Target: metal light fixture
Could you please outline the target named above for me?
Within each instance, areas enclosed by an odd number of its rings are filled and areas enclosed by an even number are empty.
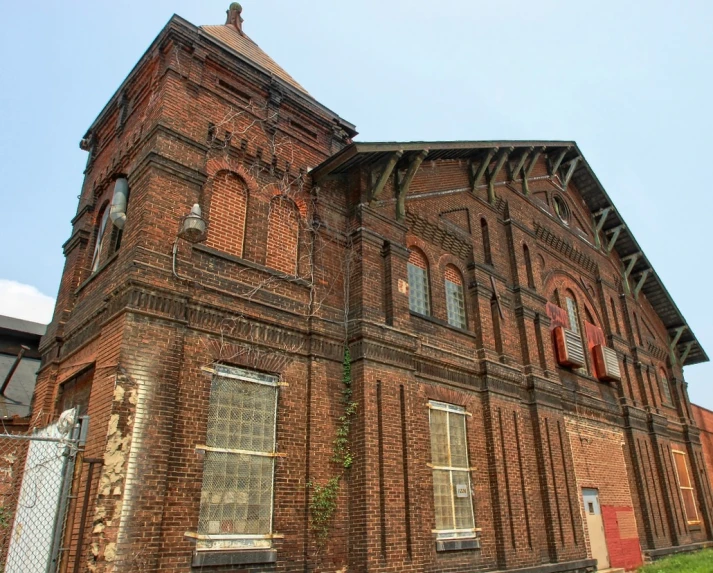
[[[179,230],[173,248],[173,273],[176,278],[187,280],[191,280],[186,277],[181,276],[177,273],[176,266],[178,247],[178,240],[182,239],[192,244],[203,242],[206,238],[207,224],[205,220],[202,216],[202,212],[198,203],[193,205],[189,214],[181,220]]]

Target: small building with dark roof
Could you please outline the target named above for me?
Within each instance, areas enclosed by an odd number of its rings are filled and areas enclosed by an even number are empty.
[[[46,325],[5,316],[0,316],[0,388],[4,389],[0,397],[0,417],[6,424],[15,419],[16,424],[21,419],[27,419],[30,414],[37,373],[40,365],[39,343],[46,330]]]

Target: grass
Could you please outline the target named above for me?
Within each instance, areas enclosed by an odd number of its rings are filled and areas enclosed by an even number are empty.
[[[657,561],[640,569],[638,573],[709,573],[713,572],[713,549],[704,551],[671,557]]]

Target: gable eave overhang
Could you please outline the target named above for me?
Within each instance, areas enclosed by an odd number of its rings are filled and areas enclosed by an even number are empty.
[[[580,157],[572,180],[593,215],[609,208],[607,219],[602,231],[605,237],[620,227],[613,249],[621,259],[640,254],[629,276],[637,276],[647,271],[641,290],[665,326],[671,341],[676,340],[675,348],[677,360],[688,349],[683,366],[707,362],[709,358],[660,278],[649,261],[616,207],[575,142],[571,141],[456,141],[452,142],[360,142],[349,145],[312,170],[311,174],[315,183],[331,175],[344,174],[357,167],[375,165],[385,161],[395,152],[403,152],[405,157],[427,151],[424,161],[480,158],[495,148],[522,149],[539,148],[554,156],[562,155],[563,162]]]

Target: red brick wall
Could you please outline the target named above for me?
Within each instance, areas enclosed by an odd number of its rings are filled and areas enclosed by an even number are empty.
[[[701,433],[700,438],[702,446],[702,455],[707,473],[708,483],[713,483],[713,412],[698,405],[692,404],[691,406],[694,418]]]

